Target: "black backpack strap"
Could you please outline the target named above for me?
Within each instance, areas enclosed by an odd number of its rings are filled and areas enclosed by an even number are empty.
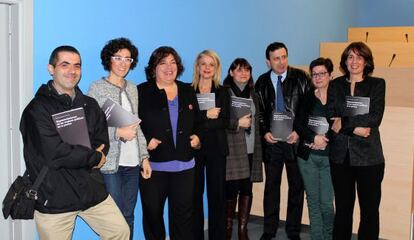
[[[39,188],[41,184],[45,177],[48,170],[48,168],[47,166],[43,166],[40,172],[31,188],[26,193],[27,197],[31,199],[37,200],[38,196],[37,195],[37,191]]]

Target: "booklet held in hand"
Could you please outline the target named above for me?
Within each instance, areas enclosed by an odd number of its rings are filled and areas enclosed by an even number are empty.
[[[294,119],[291,113],[285,112],[273,112],[272,116],[271,127],[271,132],[275,140],[280,141],[282,141],[286,142],[288,137],[291,133],[293,129],[293,121]]]
[[[107,121],[108,126],[113,127],[125,127],[136,123],[140,123],[141,121],[137,116],[124,109],[122,106],[112,100],[108,98],[102,106],[102,110],[104,111]]]
[[[86,147],[91,148],[88,130],[84,110],[81,106],[80,108],[73,109],[55,114],[52,115],[53,122],[54,122],[57,130],[63,141],[69,144],[74,145],[82,145]]]
[[[207,110],[211,109],[215,107],[215,93],[207,93],[203,94],[197,94],[197,100],[199,105],[199,109],[202,110]]]

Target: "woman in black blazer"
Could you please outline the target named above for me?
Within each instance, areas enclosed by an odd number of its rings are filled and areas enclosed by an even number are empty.
[[[184,69],[179,56],[172,47],[159,47],[153,52],[145,69],[148,81],[138,86],[139,100],[139,115],[142,119],[141,128],[147,140],[150,157],[150,163],[152,170],[152,175],[150,179],[141,179],[140,184],[143,213],[143,226],[146,239],[157,240],[164,240],[166,236],[163,217],[164,204],[168,197],[169,206],[169,226],[170,240],[194,240],[191,230],[192,226],[194,187],[194,150],[200,147],[198,126],[200,117],[198,105],[195,93],[191,86],[177,80]]]
[[[328,117],[333,120],[331,126],[333,133],[330,139],[330,149],[331,171],[335,195],[336,214],[334,224],[333,239],[350,239],[352,234],[353,210],[357,191],[360,209],[360,221],[358,233],[358,239],[378,239],[379,233],[379,208],[381,197],[381,184],[384,173],[384,159],[380,137],[379,128],[383,116],[385,104],[385,83],[384,79],[370,76],[374,69],[373,57],[371,51],[367,45],[361,42],[353,42],[342,53],[340,66],[345,75],[334,80],[330,84],[328,90]],[[348,113],[347,102],[348,97],[348,104],[356,100],[349,97],[366,97],[369,102],[369,111],[359,115]]]
[[[209,239],[225,239],[225,206],[226,202],[225,191],[225,177],[226,157],[228,150],[226,131],[229,121],[230,98],[228,92],[225,88],[220,85],[221,77],[221,66],[219,57],[213,50],[205,50],[198,55],[195,61],[192,86],[198,94],[215,93],[215,107],[210,109],[201,111],[202,121],[200,125],[202,133],[201,144],[201,149],[196,152],[195,195],[194,230],[194,239],[200,240],[204,239],[204,224],[203,203],[204,179],[206,174],[207,197],[208,203],[208,225]]]

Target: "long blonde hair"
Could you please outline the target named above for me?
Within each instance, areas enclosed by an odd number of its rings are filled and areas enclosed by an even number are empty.
[[[215,72],[213,78],[214,87],[217,88],[220,86],[221,76],[221,71],[222,73],[221,67],[221,63],[220,59],[218,55],[215,51],[211,50],[205,50],[198,54],[198,55],[194,63],[193,79],[192,84],[192,85],[196,91],[197,90],[199,83],[200,79],[199,62],[202,57],[205,56],[211,57],[214,60],[215,64]]]

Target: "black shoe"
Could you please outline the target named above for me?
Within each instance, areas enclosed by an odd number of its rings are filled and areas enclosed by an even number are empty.
[[[300,236],[289,236],[289,238],[288,236],[289,240],[301,240]]]
[[[270,240],[275,237],[275,234],[263,233],[260,239],[261,240]]]

